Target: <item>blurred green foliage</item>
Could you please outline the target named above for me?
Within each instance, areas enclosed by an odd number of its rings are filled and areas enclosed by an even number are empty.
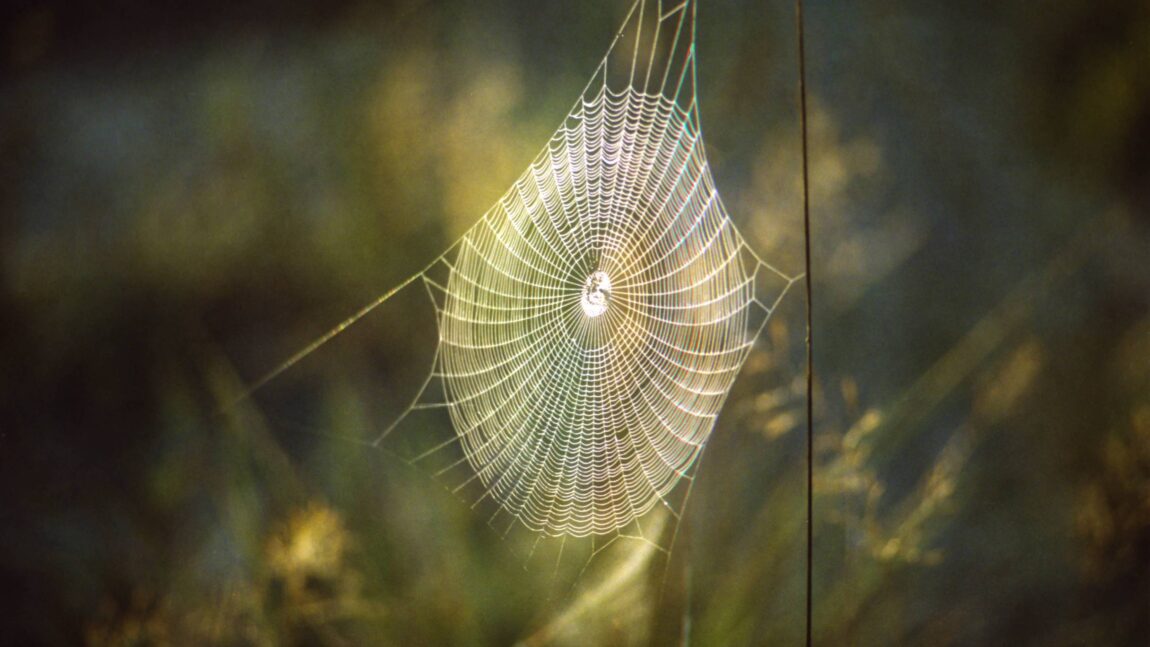
[[[0,423],[0,580],[10,595],[0,614],[2,641],[14,644],[799,644],[803,634],[805,546],[804,325],[801,298],[789,296],[742,373],[706,452],[682,522],[656,520],[677,537],[671,556],[626,541],[594,560],[531,551],[531,538],[507,537],[390,448],[365,446],[408,402],[430,359],[432,316],[422,294],[389,305],[239,407],[219,413],[253,379],[440,253],[499,196],[545,141],[595,66],[630,4],[493,2],[162,4],[132,2],[20,3],[4,9],[0,122],[0,347],[4,401]],[[815,376],[814,631],[817,644],[1142,644],[1150,631],[1150,236],[1150,90],[1144,73],[1150,12],[1136,3],[1080,1],[1037,10],[1027,3],[808,3]],[[793,4],[704,0],[699,9],[700,112],[717,183],[736,223],[760,253],[797,275],[803,267]],[[411,429],[416,435],[451,433],[443,420]]]

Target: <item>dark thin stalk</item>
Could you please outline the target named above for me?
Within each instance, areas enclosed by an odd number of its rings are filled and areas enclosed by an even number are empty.
[[[806,316],[806,419],[807,423],[806,456],[807,467],[806,474],[806,559],[805,640],[807,647],[812,645],[813,606],[812,602],[813,532],[813,350],[812,301],[811,240],[809,193],[807,105],[803,0],[796,0],[796,14],[798,41],[800,126],[801,131],[802,167],[802,200],[803,208]]]

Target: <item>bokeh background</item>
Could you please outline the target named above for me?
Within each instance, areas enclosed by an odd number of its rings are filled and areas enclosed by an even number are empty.
[[[405,293],[252,398],[228,407],[247,384],[439,254],[500,196],[560,123],[628,11],[629,1],[547,2],[147,2],[9,2],[0,12],[0,535],[0,641],[12,644],[801,644],[805,625],[805,313],[801,293],[790,294],[749,359],[708,446],[669,557],[638,544],[586,564],[574,558],[541,565],[391,448],[364,446],[407,404],[435,348],[426,296]],[[1142,645],[1150,633],[1150,36],[1150,6],[1138,2],[832,3],[807,2],[814,349],[814,642],[823,645],[955,644]],[[701,1],[698,38],[701,117],[716,182],[735,223],[761,254],[792,274],[803,271],[796,26],[790,2]],[[443,432],[445,421],[426,420],[405,434]]]

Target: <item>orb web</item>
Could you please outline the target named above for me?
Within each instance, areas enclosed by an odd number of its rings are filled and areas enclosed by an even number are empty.
[[[449,278],[441,321],[441,365],[451,417],[468,461],[491,496],[530,529],[550,534],[603,534],[624,526],[663,499],[687,471],[703,446],[748,348],[747,309],[752,297],[750,281],[739,254],[741,242],[716,193],[689,116],[664,97],[646,95],[627,88],[615,95],[605,88],[570,117],[546,151],[516,183],[516,188],[465,237]],[[618,156],[601,157],[593,180],[587,171],[589,142],[618,142]],[[577,200],[579,194],[611,195],[611,200]]]
[[[767,321],[798,276],[787,275],[760,258],[740,235],[718,195],[703,145],[696,94],[694,0],[676,4],[638,0],[590,80],[549,142],[493,207],[441,256],[256,382],[249,393],[287,369],[412,283],[421,280],[437,312],[438,338],[432,369],[408,408],[373,441],[378,446],[414,410],[446,409],[455,435],[412,458],[416,464],[452,447],[460,456],[434,472],[439,476],[465,466],[470,471],[453,490],[476,484],[502,515],[542,537],[616,536],[660,504],[677,518],[684,499],[673,504],[670,494],[690,479],[738,372]]]
[[[758,261],[741,252],[747,249],[717,194],[702,144],[694,88],[694,4],[684,3],[665,10],[661,3],[638,2],[586,90],[546,146],[498,203],[463,237],[442,292],[438,363],[447,408],[466,461],[488,497],[530,530],[548,535],[604,535],[624,528],[662,502],[689,472],[705,443],[757,332],[747,327]]]

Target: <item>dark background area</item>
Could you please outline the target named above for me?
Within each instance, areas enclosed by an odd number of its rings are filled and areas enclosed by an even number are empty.
[[[9,594],[0,612],[0,641],[16,644],[636,644],[799,644],[803,633],[805,532],[804,317],[801,293],[789,294],[739,378],[709,444],[670,559],[623,551],[579,576],[581,562],[540,567],[392,449],[364,447],[398,413],[426,372],[433,315],[419,295],[402,295],[242,406],[219,411],[258,376],[438,255],[496,200],[538,151],[582,88],[629,8],[629,2],[508,2],[9,2],[0,14],[0,584]],[[924,644],[1143,645],[1150,628],[1150,9],[1146,3],[1069,1],[1057,3],[807,3],[815,374],[814,631],[816,644]],[[700,114],[717,186],[737,226],[762,256],[791,273],[803,272],[796,36],[791,3],[701,2],[698,33]],[[432,419],[408,433],[451,431]]]

